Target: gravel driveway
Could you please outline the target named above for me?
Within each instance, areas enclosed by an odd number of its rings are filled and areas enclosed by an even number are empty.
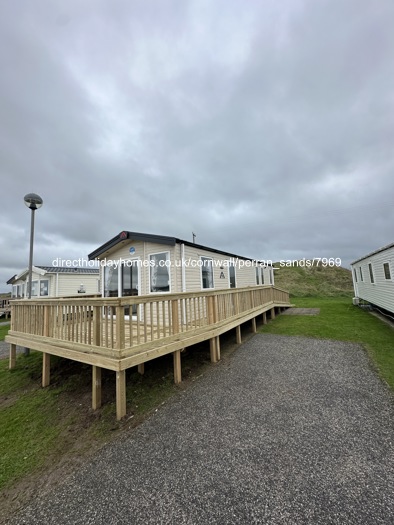
[[[107,446],[92,462],[73,475],[51,493],[38,497],[12,524],[124,525],[137,524],[289,524],[392,524],[394,520],[394,463],[393,396],[371,368],[366,354],[357,344],[260,334],[239,348],[235,354],[214,366],[191,387],[168,402],[147,421],[121,441]]]

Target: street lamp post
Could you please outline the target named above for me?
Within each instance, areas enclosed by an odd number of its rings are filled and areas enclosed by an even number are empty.
[[[28,295],[28,299],[31,299],[32,289],[32,278],[33,256],[34,230],[35,211],[43,205],[43,200],[39,195],[32,193],[28,193],[24,198],[25,205],[31,210],[31,218],[30,241],[29,266],[29,271],[28,290],[27,288]],[[29,349],[25,348],[24,354],[29,356]]]

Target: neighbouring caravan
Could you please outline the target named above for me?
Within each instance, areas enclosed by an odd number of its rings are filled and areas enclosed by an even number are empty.
[[[32,271],[32,298],[49,297],[62,297],[97,294],[100,293],[99,274],[99,270],[94,268],[65,267],[43,266],[33,266]],[[22,299],[28,296],[28,284],[29,270],[25,269],[17,275],[15,275],[7,281],[7,284],[12,285],[12,299]]]
[[[351,263],[353,283],[354,287],[356,301],[362,299],[374,305],[390,312],[394,313],[394,242],[368,254]]]
[[[240,288],[274,284],[273,267],[265,261],[259,261],[172,237],[134,232],[124,231],[89,254],[89,260],[100,260],[100,281],[102,285],[101,292],[104,297],[118,297],[164,293],[195,292],[212,289]]]

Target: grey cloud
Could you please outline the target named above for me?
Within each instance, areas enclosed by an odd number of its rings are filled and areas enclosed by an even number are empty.
[[[29,212],[22,203],[24,194],[32,191],[42,194],[45,206],[37,212],[35,262],[48,265],[53,258],[83,256],[124,229],[172,235],[190,239],[194,230],[199,243],[254,257],[269,259],[322,256],[341,257],[345,264],[377,247],[393,241],[391,226],[394,214],[390,200],[394,190],[392,140],[394,134],[392,89],[394,77],[393,5],[391,1],[322,0],[249,2],[235,0],[215,2],[151,1],[73,1],[64,3],[41,0],[30,3],[3,3],[0,8],[0,171],[2,195],[0,249],[0,284],[28,264]]]

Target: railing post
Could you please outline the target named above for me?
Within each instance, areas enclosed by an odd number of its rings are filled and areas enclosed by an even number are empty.
[[[178,300],[176,299],[172,299],[171,302],[171,318],[172,330],[172,334],[176,334],[179,333],[179,323],[178,304]]]
[[[93,306],[93,325],[92,344],[96,346],[100,346],[101,342],[101,307],[99,306]]]
[[[210,325],[215,324],[216,320],[218,316],[217,307],[218,303],[215,295],[211,295],[207,297],[208,305],[208,321]],[[220,343],[219,336],[214,337],[210,338],[210,358],[212,363],[217,363],[220,359]]]
[[[122,306],[116,306],[116,348],[120,350],[125,348],[125,326],[124,311],[124,307]]]
[[[181,350],[173,351],[173,360],[174,376],[174,380],[175,384],[179,384],[182,380],[181,363]],[[176,334],[180,332],[179,320],[178,301],[179,300],[175,299],[171,301],[171,306],[172,328],[172,334]]]

